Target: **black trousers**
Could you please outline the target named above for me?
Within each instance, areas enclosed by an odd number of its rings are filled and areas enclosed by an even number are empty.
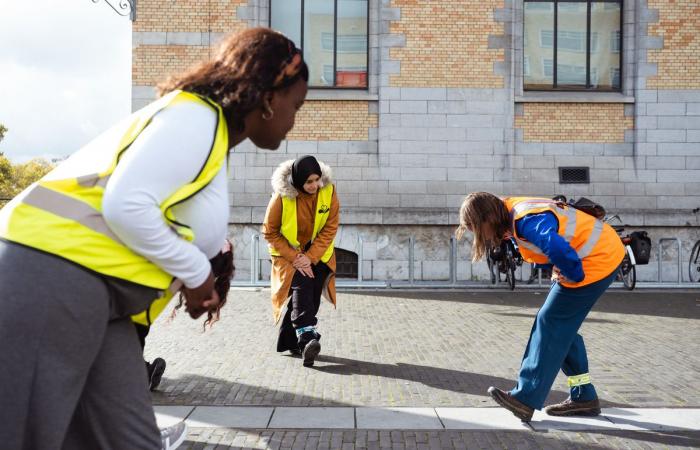
[[[290,288],[291,298],[287,306],[287,310],[280,325],[277,347],[278,352],[289,350],[298,349],[298,341],[295,329],[317,325],[317,314],[319,309],[323,286],[330,270],[325,263],[320,262],[312,266],[314,278],[307,277],[296,271]]]

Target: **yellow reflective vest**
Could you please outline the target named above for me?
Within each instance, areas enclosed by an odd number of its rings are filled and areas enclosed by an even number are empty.
[[[300,245],[297,238],[297,219],[296,198],[292,197],[282,196],[282,208],[281,233],[293,248],[300,250]],[[317,204],[314,222],[314,227],[311,240],[313,241],[324,226],[329,216],[333,192],[333,184],[328,184],[318,190]],[[332,241],[328,248],[321,257],[322,262],[327,263],[333,255],[334,249],[334,241]],[[272,256],[280,256],[280,253],[271,246],[268,246],[269,252]]]
[[[166,292],[171,285],[174,277],[129,248],[111,231],[102,214],[102,199],[106,184],[124,153],[160,110],[181,102],[196,102],[212,108],[217,112],[218,121],[214,141],[208,157],[195,179],[180,188],[160,205],[164,220],[184,239],[194,240],[193,232],[187,225],[177,222],[172,212],[173,207],[194,195],[208,185],[225,163],[228,150],[228,130],[223,112],[217,104],[197,95],[181,91],[174,91],[136,112],[92,143],[90,152],[101,152],[95,160],[102,161],[78,176],[63,178],[52,172],[28,188],[6,205],[0,213],[0,238],[40,250],[66,259],[100,274],[125,280]]]
[[[513,223],[513,233],[523,259],[531,263],[544,264],[549,263],[549,259],[537,246],[517,235],[515,222],[526,215],[550,212],[558,219],[558,232],[577,253],[582,262],[584,278],[581,282],[576,283],[566,280],[560,282],[563,286],[577,288],[596,282],[610,275],[623,259],[625,251],[620,239],[612,228],[596,218],[576,209],[546,198],[510,197],[504,199],[507,208],[511,215]]]

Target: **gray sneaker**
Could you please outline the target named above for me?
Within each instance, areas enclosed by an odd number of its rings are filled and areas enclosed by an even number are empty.
[[[161,439],[161,450],[173,450],[179,447],[183,443],[186,438],[188,430],[185,421],[180,422],[167,428],[160,429]]]

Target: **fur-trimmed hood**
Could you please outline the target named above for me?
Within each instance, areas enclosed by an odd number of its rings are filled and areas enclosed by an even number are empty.
[[[293,186],[291,176],[294,160],[290,159],[281,163],[274,171],[271,180],[271,184],[274,192],[286,197],[295,198],[299,193],[295,187]],[[321,169],[321,187],[333,183],[332,176],[332,169],[326,164],[319,160],[317,160]]]

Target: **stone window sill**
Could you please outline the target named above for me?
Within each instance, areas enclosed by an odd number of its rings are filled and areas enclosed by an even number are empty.
[[[367,90],[331,89],[319,89],[309,88],[306,99],[309,100],[343,100],[366,101],[378,101],[378,95],[369,93]]]
[[[560,91],[554,92],[530,92],[526,92],[521,96],[515,96],[515,103],[635,103],[634,96],[627,96],[623,94],[614,92],[564,92]]]

